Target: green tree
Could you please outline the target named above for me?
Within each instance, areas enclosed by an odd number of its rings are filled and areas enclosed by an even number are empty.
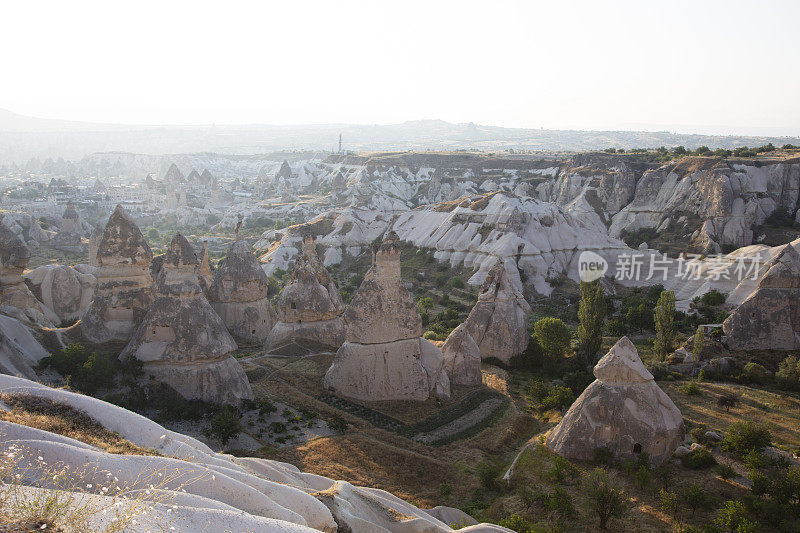
[[[711,507],[711,502],[710,498],[700,484],[692,484],[681,491],[681,500],[692,510],[691,514],[693,518],[698,509],[705,509]]]
[[[654,323],[656,332],[656,336],[654,346],[655,351],[659,356],[664,357],[673,351],[676,332],[674,323],[675,307],[675,295],[673,291],[663,290],[657,302],[654,313]]]
[[[584,487],[584,491],[587,498],[586,503],[590,511],[597,515],[600,529],[605,530],[610,520],[614,518],[618,518],[622,516],[626,510],[627,499],[622,491],[617,488],[608,472],[602,468],[595,468],[586,479]]]
[[[160,237],[160,234],[157,228],[153,227],[152,227],[148,230],[147,234],[148,238],[152,241],[158,241]]]
[[[780,386],[787,389],[796,390],[800,390],[800,361],[795,355],[790,355],[783,360],[779,365],[778,370],[775,376]]]
[[[537,321],[534,325],[534,335],[539,344],[546,355],[552,357],[559,357],[563,355],[570,346],[571,336],[569,329],[563,321],[559,319],[551,317],[546,317]]]
[[[420,313],[425,312],[429,310],[434,306],[434,302],[432,298],[428,296],[422,297],[417,301],[417,308]]]
[[[698,362],[705,346],[705,332],[702,327],[698,327],[694,336],[693,341],[692,353],[697,358]]]
[[[579,349],[583,355],[587,364],[593,363],[594,359],[602,344],[602,333],[605,316],[607,311],[604,290],[599,281],[598,279],[592,282],[580,282],[581,299],[578,312],[579,326],[577,331],[578,337]]]
[[[206,432],[208,436],[212,436],[218,438],[225,446],[233,438],[239,435],[241,428],[240,422],[241,414],[236,408],[226,405],[220,409],[211,421],[211,425]]]
[[[759,527],[757,523],[749,518],[745,507],[743,503],[738,501],[726,501],[720,509],[718,516],[714,521],[716,525],[724,530],[733,533],[752,533],[758,531]]]

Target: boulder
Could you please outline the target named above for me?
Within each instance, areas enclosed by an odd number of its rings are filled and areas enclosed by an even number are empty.
[[[97,282],[97,268],[86,265],[78,265],[74,267],[52,264],[42,266],[25,273],[23,277],[34,295],[48,308],[53,311],[61,323],[66,322],[73,322],[81,317],[86,311],[93,300]]]
[[[123,207],[118,205],[108,220],[98,245],[97,260],[98,265],[97,286],[94,300],[81,319],[81,330],[86,340],[96,344],[111,342],[127,342],[136,326],[141,322],[152,301],[152,280],[149,269],[153,254],[137,225]]]
[[[633,344],[627,337],[622,337],[596,365],[594,371],[597,380],[591,383],[569,409],[561,421],[551,432],[546,441],[548,447],[556,453],[571,459],[592,460],[595,449],[606,448],[618,459],[634,458],[643,453],[647,454],[653,464],[657,466],[669,459],[684,439],[685,429],[681,413],[669,397],[658,387],[649,371],[643,365]]]
[[[236,341],[246,345],[263,344],[276,321],[275,312],[268,298],[268,278],[260,266],[248,243],[240,238],[231,246],[226,257],[217,270],[213,282],[208,291],[208,298],[213,308],[222,319]]]
[[[199,262],[193,248],[179,232],[173,239],[163,262],[156,285],[156,297],[128,344],[120,354],[120,359],[135,357],[144,362],[145,372],[170,386],[187,399],[199,399],[214,403],[238,404],[243,399],[253,399],[251,387],[239,363],[230,354],[238,347],[219,317],[204,296],[197,277]]]
[[[270,332],[266,342],[266,352],[286,355],[298,355],[338,349],[345,341],[344,324],[341,315],[344,307],[336,285],[325,268],[318,260],[315,248],[315,240],[313,236],[304,236],[303,252],[298,256],[290,283],[285,286],[277,302],[278,321]]]
[[[673,453],[674,456],[680,458],[685,456],[689,454],[691,451],[689,448],[684,445],[679,445],[675,450]]]
[[[461,324],[452,331],[445,341],[441,348],[449,378],[452,384],[472,386],[482,384],[480,349],[468,331],[465,324]]]
[[[346,341],[338,350],[331,366],[325,374],[324,387],[345,396],[365,401],[400,400],[425,400],[433,395],[446,400],[450,395],[450,385],[442,352],[427,340],[421,338],[421,318],[400,277],[400,257],[401,249],[397,235],[392,230],[375,252],[373,264],[344,316]]]
[[[466,329],[477,344],[482,358],[495,357],[506,363],[514,356],[524,352],[527,347],[530,337],[527,330],[527,325],[531,310],[521,291],[511,280],[503,260],[498,259],[488,274],[480,290],[477,302],[471,311],[465,323]]]
[[[0,223],[0,305],[19,309],[32,322],[44,326],[51,326],[58,321],[58,317],[49,309],[41,304],[32,293],[21,276],[28,264],[30,257],[30,253],[27,247],[18,236],[13,233],[6,225]]]
[[[800,349],[800,255],[794,246],[789,245],[772,261],[772,265],[759,282],[757,289],[735,309],[722,325],[728,347],[734,350],[776,350],[787,351]]]
[[[50,239],[50,234],[44,231],[36,218],[27,213],[6,211],[2,213],[0,224],[4,225],[10,229],[27,246],[33,248],[37,247]]]

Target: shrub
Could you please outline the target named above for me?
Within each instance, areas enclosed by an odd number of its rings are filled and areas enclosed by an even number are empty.
[[[562,379],[566,385],[570,388],[576,397],[580,395],[595,379],[592,374],[584,370],[577,370],[579,371],[570,372],[564,375]]]
[[[651,481],[651,475],[649,469],[645,465],[641,465],[637,471],[635,475],[635,480],[640,489],[644,490],[648,487]]]
[[[546,317],[537,321],[534,325],[534,334],[544,353],[551,357],[562,357],[570,345],[571,337],[570,331],[562,320],[551,317]]]
[[[436,341],[445,340],[446,336],[444,338],[439,334],[431,330],[427,330],[423,335],[423,338],[427,340],[432,340]]]
[[[717,461],[713,456],[706,448],[700,447],[681,457],[681,461],[684,467],[696,470],[708,468],[716,465]]]
[[[777,383],[783,388],[793,390],[800,390],[800,361],[795,355],[790,355],[783,360],[779,365],[778,370],[775,375]]]
[[[686,505],[692,510],[692,517],[698,509],[707,509],[711,507],[711,500],[710,498],[699,484],[692,484],[681,491],[681,498]]]
[[[542,366],[543,360],[543,351],[536,338],[532,336],[525,351],[512,357],[509,361],[509,366],[514,369],[519,370],[532,371]]]
[[[588,475],[584,488],[588,509],[597,516],[600,529],[605,530],[610,520],[621,517],[625,513],[627,505],[627,500],[623,492],[617,488],[613,480],[607,471],[601,468],[596,468]]]
[[[674,519],[677,515],[678,507],[678,495],[672,491],[668,491],[661,489],[658,493],[659,506],[663,512]]]
[[[640,332],[654,328],[652,307],[648,307],[644,302],[636,306],[628,308],[625,314],[625,323],[629,325],[630,329],[634,329]]]
[[[92,395],[102,388],[112,385],[116,370],[115,364],[108,355],[90,352],[87,348],[82,345],[73,343],[61,350],[41,360],[40,366],[44,368],[51,367],[64,377],[69,379],[70,385],[82,392]]]
[[[327,418],[327,423],[329,428],[334,431],[338,433],[344,433],[347,429],[349,424],[340,414],[336,413]]]
[[[681,393],[692,396],[695,395],[701,395],[702,393],[696,381],[692,380],[681,385],[680,387]]]
[[[762,384],[768,382],[768,377],[766,369],[760,364],[754,362],[750,362],[745,365],[743,372],[743,376],[747,383],[758,384]]]
[[[723,505],[723,507],[719,509],[717,518],[714,520],[714,524],[726,531],[733,533],[752,533],[758,531],[759,527],[757,522],[753,521],[748,517],[746,509],[742,502],[734,501],[726,501]]]
[[[542,401],[541,406],[543,410],[560,409],[571,405],[575,398],[573,392],[570,388],[562,386],[556,386],[551,388],[546,397]]]
[[[715,471],[723,480],[727,480],[732,478],[736,476],[736,472],[730,465],[726,464],[720,464],[715,467]]]
[[[527,496],[527,499],[533,499],[545,508],[548,512],[556,514],[564,518],[570,517],[574,517],[577,513],[572,501],[570,494],[561,487],[556,487],[551,493],[541,492],[537,492]]]
[[[420,313],[430,310],[434,306],[434,302],[432,298],[428,296],[429,297],[422,297],[418,300],[417,304],[417,308]]]
[[[479,463],[475,470],[482,487],[487,490],[499,491],[503,487],[499,479],[503,472],[503,464],[499,461]]]
[[[217,437],[225,446],[233,438],[235,438],[241,431],[240,419],[241,415],[237,409],[226,405],[219,410],[212,420],[207,432],[208,436]]]
[[[269,430],[273,433],[279,434],[287,432],[287,426],[283,422],[277,421],[273,421],[268,426]]]
[[[549,477],[557,484],[563,484],[577,476],[578,471],[566,458],[556,455],[553,458],[551,467],[548,472]]]
[[[517,514],[512,514],[504,517],[497,522],[497,525],[510,529],[518,533],[533,533],[533,526],[524,518]]]
[[[724,304],[727,299],[727,295],[715,289],[713,289],[700,296],[693,298],[693,303],[700,305],[715,306]]]
[[[721,444],[723,450],[736,453],[743,456],[752,451],[760,452],[771,443],[771,432],[766,426],[749,421],[739,421],[731,424]]]
[[[453,489],[452,485],[451,485],[447,483],[441,483],[439,487],[439,495],[444,498],[445,498],[449,497],[452,493]]]
[[[699,361],[703,351],[705,347],[705,331],[702,327],[698,327],[695,332],[693,339],[692,352],[697,359]]]
[[[628,328],[626,323],[623,319],[619,318],[612,318],[607,321],[606,326],[607,333],[612,336],[617,337],[625,336],[628,332]]]

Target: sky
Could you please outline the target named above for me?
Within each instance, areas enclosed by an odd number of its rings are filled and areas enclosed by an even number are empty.
[[[0,51],[0,108],[38,117],[132,124],[307,124],[338,123],[387,124],[426,119],[526,128],[672,131],[686,133],[800,135],[800,37],[800,2],[794,0],[728,1],[447,1],[263,1],[259,2],[103,1],[4,2],[0,7]]]

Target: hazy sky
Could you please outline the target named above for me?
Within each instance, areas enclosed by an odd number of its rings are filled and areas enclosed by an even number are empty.
[[[436,118],[451,121],[518,127],[667,130],[684,132],[800,134],[800,1],[526,1],[370,1],[152,2],[58,0],[2,3],[0,106],[19,113],[45,117],[106,122],[182,124],[233,123],[387,123]]]

